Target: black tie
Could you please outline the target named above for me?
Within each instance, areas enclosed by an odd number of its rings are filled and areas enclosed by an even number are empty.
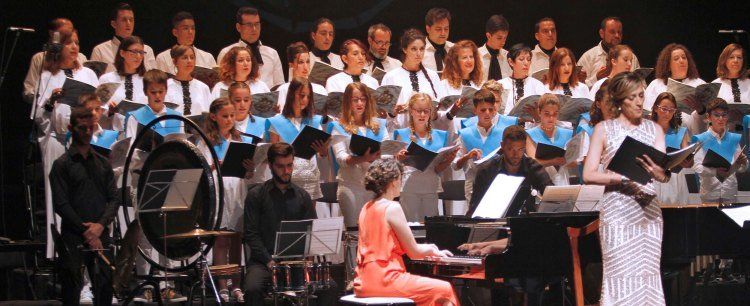
[[[350,75],[354,83],[355,82],[361,82],[360,79],[360,75]]]
[[[493,49],[487,46],[487,49],[491,57],[490,60],[488,79],[495,80],[502,80],[502,73],[501,71],[498,57],[499,53],[499,49]]]
[[[524,95],[524,80],[526,79],[513,79],[514,83],[514,85],[516,88],[516,96],[514,100],[515,103],[517,103],[521,97],[522,98]]]
[[[72,69],[63,69],[63,71],[66,77],[71,78],[73,78],[73,74]]]
[[[462,85],[465,86],[471,86],[471,80],[462,80]]]
[[[731,84],[731,88],[734,102],[739,103],[741,102],[741,94],[738,82],[738,79],[735,78],[730,80]]]
[[[133,90],[132,73],[131,75],[126,75],[124,84],[125,90],[125,99],[132,101],[133,99]]]
[[[569,83],[562,83],[563,92],[565,96],[569,96],[572,97],[572,92],[570,88]]]
[[[191,99],[189,87],[190,85],[190,81],[178,81],[181,83],[183,96],[183,105],[184,103],[183,111],[184,115],[190,115],[191,113],[192,100]]]
[[[253,43],[244,42],[248,45],[252,52],[256,64],[261,65],[263,64],[263,60],[259,49],[260,45],[259,40],[257,40]]]
[[[443,62],[446,55],[446,53],[445,44],[438,44],[430,40],[430,42],[433,46],[435,49],[435,61],[437,69],[438,72],[442,71],[444,63]]]
[[[329,53],[330,55],[330,49],[325,51],[323,51],[313,47],[311,52],[323,62],[330,65],[331,63],[329,58],[328,57]]]
[[[373,56],[374,66],[375,67],[379,68],[383,70],[385,70],[384,66],[383,65],[383,59],[378,58]]]
[[[419,92],[419,86],[417,72],[409,71],[409,78],[411,82],[411,87],[412,85],[413,92]]]

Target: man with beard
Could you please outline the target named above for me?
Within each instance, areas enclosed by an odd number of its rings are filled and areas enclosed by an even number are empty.
[[[388,56],[389,48],[391,45],[391,39],[392,33],[389,27],[381,23],[370,26],[368,30],[368,42],[370,55],[371,59],[366,68],[371,75],[376,67],[381,69],[386,72],[402,66],[402,62],[397,59]]]
[[[597,81],[596,74],[599,70],[603,69],[606,65],[607,54],[610,48],[622,43],[623,31],[623,26],[619,17],[605,17],[600,24],[599,35],[601,39],[600,43],[587,51],[580,57],[577,64],[583,67],[579,79],[586,79],[585,83],[590,87]],[[633,53],[633,62],[631,68],[631,72],[640,67],[637,57]],[[582,77],[584,72],[586,77]]]
[[[280,142],[270,146],[267,154],[268,164],[272,173],[272,178],[263,183],[251,187],[246,197],[244,219],[244,240],[246,251],[250,255],[246,260],[247,271],[245,281],[245,290],[246,302],[250,305],[263,305],[263,296],[271,280],[271,272],[276,263],[272,257],[275,252],[275,238],[282,221],[304,220],[317,218],[314,204],[310,196],[305,190],[291,182],[294,160],[294,150],[292,146],[286,143]],[[320,305],[331,305],[335,303],[336,285],[332,285],[331,289],[316,293]]]

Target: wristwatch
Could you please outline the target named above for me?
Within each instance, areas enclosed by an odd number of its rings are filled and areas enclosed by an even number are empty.
[[[621,175],[621,184],[624,184],[628,182],[629,181],[631,180],[628,177],[624,176]]]

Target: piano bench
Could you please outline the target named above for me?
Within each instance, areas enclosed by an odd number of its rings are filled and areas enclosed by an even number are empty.
[[[342,305],[359,305],[380,306],[403,305],[403,306],[410,305],[416,305],[414,301],[410,299],[406,298],[392,297],[377,297],[357,298],[354,294],[350,294],[340,298],[338,302]]]

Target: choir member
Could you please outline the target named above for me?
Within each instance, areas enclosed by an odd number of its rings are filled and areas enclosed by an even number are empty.
[[[502,115],[505,105],[502,100],[502,93],[503,89],[499,82],[493,80],[489,80],[482,85],[481,89],[489,90],[495,98],[495,102],[496,114],[492,121],[495,125],[498,121],[505,125],[517,125],[526,122],[525,119],[512,116]],[[460,120],[460,127],[463,128],[476,124],[478,120],[478,116],[472,116],[472,117]]]
[[[175,14],[172,20],[172,34],[176,39],[176,44],[192,47],[194,51],[196,59],[196,66],[198,66],[211,69],[217,65],[216,61],[211,54],[194,46],[194,42],[196,34],[196,26],[195,19],[191,13],[182,11]],[[156,68],[170,74],[176,73],[176,69],[174,66],[174,62],[170,55],[171,49],[167,49],[156,56]]]
[[[115,112],[118,104],[123,100],[146,105],[147,99],[143,89],[143,75],[146,71],[144,59],[145,52],[143,41],[137,36],[130,36],[120,41],[114,61],[114,71],[106,73],[99,78],[99,84],[114,83],[122,84],[115,91],[109,101],[104,101],[109,109],[108,114],[112,129],[119,131],[124,131],[124,116]]]
[[[485,45],[479,48],[483,70],[482,77],[482,82],[489,80],[494,80],[498,81],[513,73],[507,59],[508,55],[508,51],[504,49],[509,33],[509,24],[503,15],[493,15],[486,21],[485,30],[486,41]]]
[[[65,141],[71,108],[69,105],[56,102],[62,95],[62,88],[67,77],[94,86],[98,86],[99,82],[95,73],[90,69],[82,66],[79,60],[79,41],[77,32],[74,28],[63,27],[58,31],[62,47],[59,54],[47,53],[42,66],[43,71],[37,85],[39,94],[32,108],[32,117],[38,129],[37,135],[43,163],[45,190],[45,198],[47,217],[46,224],[57,224],[53,210],[52,194],[49,183],[49,175],[53,162],[65,152]],[[48,258],[52,257],[54,253],[53,244],[48,242],[47,251]],[[48,226],[47,241],[52,242],[51,233]]]
[[[478,61],[479,57],[477,46],[471,40],[462,40],[455,43],[448,53],[445,59],[445,68],[442,74],[442,82],[446,96],[455,95],[461,95],[464,86],[470,86],[479,89],[482,83],[482,63]]]
[[[516,105],[520,100],[528,96],[535,95],[540,95],[548,91],[541,82],[530,76],[529,69],[532,58],[530,48],[521,44],[517,44],[512,47],[508,54],[508,62],[513,71],[511,75],[509,75],[500,81],[506,94],[507,98],[505,102],[505,114],[507,115]]]
[[[632,137],[662,152],[665,151],[665,136],[661,128],[654,122],[643,118],[643,80],[633,73],[625,72],[615,76],[609,81],[608,90],[612,103],[620,110],[616,118],[603,121],[595,126],[582,177],[587,184],[606,185],[606,190],[599,206],[599,237],[602,250],[603,276],[600,302],[602,306],[643,304],[647,300],[652,305],[664,305],[660,265],[663,220],[661,210],[653,201],[656,197],[654,181],[666,183],[669,179],[669,174],[646,155],[637,158],[638,166],[643,167],[651,178],[650,182],[644,185],[632,181],[618,173],[607,171],[599,171],[600,165],[607,167],[626,136]],[[647,248],[655,252],[641,253],[639,260],[633,260],[633,250],[645,250]],[[631,286],[637,282],[638,286]]]
[[[174,103],[178,105],[176,111],[186,116],[193,115],[198,115],[202,113],[208,112],[212,97],[209,87],[204,83],[192,77],[196,60],[194,50],[188,46],[178,45],[174,45],[170,51],[170,55],[173,60],[176,71],[175,75],[168,80],[168,84],[167,101]]]
[[[747,75],[747,69],[744,61],[745,51],[743,47],[739,44],[734,43],[726,46],[723,50],[719,57],[716,70],[717,78],[712,82],[722,84],[719,91],[718,96],[729,103],[750,103],[750,80]]]
[[[326,92],[343,92],[348,84],[355,82],[360,82],[372,89],[377,89],[379,85],[377,80],[367,74],[363,73],[363,69],[365,68],[367,61],[366,47],[362,42],[356,39],[347,39],[342,45],[340,50],[341,58],[344,64],[344,71],[336,74],[328,78],[326,84]]]
[[[310,72],[311,67],[310,56],[307,46],[302,42],[296,42],[289,45],[286,49],[287,61],[290,71],[290,79],[299,78],[307,78]],[[280,110],[284,109],[287,94],[290,83],[288,82],[278,87],[279,96],[278,105]],[[324,87],[315,83],[311,83],[314,95],[315,94],[326,96],[329,94]]]
[[[24,80],[24,88],[23,92],[24,98],[27,102],[32,103],[36,100],[34,96],[36,94],[35,90],[38,83],[40,74],[43,70],[43,66],[45,59],[45,51],[41,51],[34,54],[31,59],[29,66],[29,68]],[[47,26],[48,34],[48,43],[52,43],[57,32],[59,38],[59,32],[64,30],[69,31],[74,31],[73,23],[68,18],[57,18],[50,21]],[[84,54],[79,52],[76,60],[81,64],[85,63],[88,60]]]
[[[387,72],[402,66],[402,62],[397,59],[388,56],[389,49],[391,45],[392,30],[384,24],[379,23],[371,26],[368,30],[368,38],[369,52],[367,68],[368,73],[372,75],[376,68],[379,68]]]
[[[100,268],[113,259],[109,246],[112,242],[109,227],[114,218],[116,210],[120,205],[113,171],[107,159],[93,151],[90,143],[96,127],[91,109],[83,107],[75,107],[71,113],[68,129],[72,132],[72,143],[70,149],[53,162],[49,176],[54,197],[55,212],[61,216],[62,222],[60,233],[61,240],[68,252],[60,258],[59,274],[62,287],[62,300],[65,305],[78,305],[83,284],[84,265],[93,284],[94,299],[93,303],[97,305],[111,305],[113,296],[112,283],[112,274],[110,268]]]
[[[503,131],[508,125],[500,121],[493,123],[493,119],[497,113],[495,107],[495,96],[488,90],[483,89],[474,94],[473,101],[475,115],[479,118],[475,125],[468,126],[462,129],[458,133],[459,136],[457,144],[460,148],[451,165],[453,170],[462,170],[465,174],[465,196],[468,202],[471,202],[473,184],[476,173],[476,166],[473,161],[495,153],[500,146],[502,139]]]
[[[364,180],[365,186],[373,195],[364,206],[359,216],[359,237],[357,255],[356,278],[353,283],[354,294],[358,297],[404,297],[413,300],[416,305],[438,305],[447,306],[458,305],[458,301],[450,282],[414,275],[406,272],[402,256],[406,255],[412,259],[420,259],[426,257],[440,257],[453,256],[449,251],[438,249],[434,244],[418,244],[415,239],[407,223],[407,219],[401,205],[393,200],[400,195],[403,167],[400,163],[392,159],[377,159],[367,170]]]
[[[706,83],[700,78],[698,70],[691,53],[685,46],[678,44],[672,43],[663,48],[658,57],[654,73],[655,79],[646,87],[645,96],[644,108],[650,109],[660,93],[667,91],[667,87],[668,79],[672,79],[694,87]],[[681,114],[683,125],[688,128],[692,135],[696,135],[705,131],[705,124],[702,117],[705,113],[704,106],[695,99],[687,99],[683,102],[695,110],[695,112]],[[729,118],[732,123],[739,122],[740,118]]]
[[[654,104],[651,110],[651,118],[663,131],[665,135],[665,143],[667,152],[676,151],[688,146],[690,138],[691,138],[685,127],[681,127],[681,117],[677,112],[677,103],[674,96],[671,93],[665,92],[658,95]],[[693,161],[690,159],[685,161],[682,165],[685,169],[677,173],[672,173],[670,181],[666,183],[661,183],[656,185],[657,191],[657,198],[661,204],[669,205],[673,204],[683,205],[688,203],[688,197],[689,193],[685,176],[685,170],[693,167]]]
[[[125,39],[133,35],[135,24],[134,10],[128,3],[118,3],[111,12],[111,17],[110,24],[114,30],[114,37],[110,40],[105,41],[94,47],[90,59],[92,61],[100,61],[108,64],[106,72],[114,71],[117,67],[114,67],[120,43]],[[143,44],[143,51],[146,52],[143,59],[146,71],[156,68],[156,61],[154,51],[150,46]]]
[[[259,79],[258,66],[253,64],[251,49],[244,47],[234,47],[227,52],[221,63],[219,76],[221,81],[215,84],[212,90],[211,94],[214,99],[218,98],[222,96],[222,91],[226,91],[231,84],[235,82],[244,82],[248,84],[253,94],[270,92],[269,86]]]
[[[432,8],[427,13],[425,17],[425,27],[427,34],[427,39],[425,47],[424,56],[422,62],[424,66],[439,73],[443,72],[444,63],[447,53],[454,44],[448,41],[449,36],[451,16],[449,11],[443,8]]]
[[[240,40],[236,43],[230,45],[222,49],[219,53],[216,60],[219,64],[230,49],[237,46],[250,48],[253,54],[254,60],[253,64],[259,66],[259,71],[260,79],[270,87],[278,86],[284,82],[284,78],[281,61],[277,51],[269,46],[263,45],[259,39],[261,34],[261,27],[262,25],[258,9],[251,7],[241,7],[237,10],[235,28],[240,35]]]
[[[314,114],[313,95],[312,83],[305,78],[295,76],[289,84],[287,97],[281,113],[269,119],[269,135],[272,143],[284,142],[292,143],[306,125],[323,131],[322,122],[323,118],[319,115]],[[294,173],[291,178],[293,183],[305,190],[314,199],[322,198],[322,193],[320,188],[321,174],[318,159],[324,160],[328,158],[330,147],[330,140],[325,142],[315,141],[311,147],[318,153],[309,160],[297,157],[294,158]]]
[[[234,106],[235,113],[234,117],[235,121],[235,129],[239,131],[241,135],[252,138],[254,145],[269,139],[268,128],[268,119],[253,115],[251,111],[252,107],[252,93],[249,86],[243,82],[235,82],[228,87],[228,99]],[[255,175],[248,179],[250,183],[259,183],[263,182],[271,177],[270,171],[265,163],[261,163],[255,166]]]
[[[591,88],[590,93],[590,97],[594,97],[594,96],[605,81],[612,78],[619,73],[630,71],[633,62],[634,56],[630,47],[626,45],[618,45],[609,49],[607,56],[607,61],[606,66],[597,73],[597,77],[598,79]]]
[[[580,120],[575,132],[576,134],[584,132],[583,141],[581,148],[581,153],[577,160],[580,163],[579,168],[579,175],[582,180],[582,168],[589,150],[591,137],[593,135],[594,127],[600,122],[610,119],[614,119],[617,114],[616,107],[611,103],[607,89],[610,80],[606,80],[601,86],[594,97],[594,101],[589,112],[586,120]]]
[[[310,31],[311,40],[313,44],[312,50],[310,52],[310,58],[311,62],[319,61],[328,64],[337,69],[344,69],[344,64],[339,55],[331,52],[331,48],[333,44],[335,36],[335,31],[333,22],[329,19],[325,18],[319,18],[313,25]]]
[[[551,145],[565,150],[567,145],[573,135],[574,130],[560,127],[557,127],[558,115],[560,108],[560,102],[555,94],[543,94],[537,104],[538,111],[541,120],[539,125],[531,129],[527,130],[529,136],[526,141],[526,155],[536,160],[539,164],[543,166],[550,176],[554,184],[560,186],[569,185],[569,173],[568,168],[576,163],[567,164],[565,157],[560,157],[549,159],[540,159],[536,157],[537,148],[539,143]]]
[[[127,114],[125,121],[126,122],[124,131],[126,136],[131,138],[131,144],[134,143],[136,136],[139,131],[138,125],[147,126],[152,120],[165,115],[181,115],[178,112],[167,107],[164,102],[167,94],[167,87],[168,75],[160,70],[153,69],[145,73],[143,77],[143,89],[147,99],[147,104],[140,108]],[[156,132],[162,135],[182,132],[181,122],[174,120],[165,120],[158,123],[151,128]]]
[[[570,49],[563,47],[555,50],[549,58],[549,71],[547,75],[546,82],[547,87],[550,93],[568,96],[574,98],[590,98],[589,90],[585,83],[579,80],[576,72],[575,63],[576,61],[575,56]],[[532,55],[533,60],[536,55]]]
[[[338,188],[337,195],[344,218],[344,222],[347,227],[357,226],[357,217],[362,207],[372,194],[364,188],[363,181],[365,172],[370,163],[380,157],[380,151],[372,152],[368,149],[363,155],[354,155],[351,151],[349,146],[352,134],[358,134],[381,142],[390,138],[386,126],[386,121],[377,117],[375,102],[369,93],[365,85],[357,82],[348,85],[343,95],[342,112],[338,122],[331,122],[333,139],[333,151],[335,155],[335,160],[340,167],[337,174]]]
[[[577,64],[582,67],[582,76],[585,77],[585,82],[588,86],[592,86],[597,80],[597,73],[606,65],[608,52],[613,47],[622,43],[623,31],[623,26],[619,17],[612,17],[611,16],[603,19],[600,25],[599,34],[601,40],[600,43],[588,50],[582,55]],[[632,71],[640,67],[637,57],[633,53],[633,59],[631,69]]]
[[[556,49],[557,38],[556,25],[554,20],[549,17],[544,17],[535,23],[535,32],[534,36],[538,43],[537,43],[532,51],[532,61],[530,67],[530,71],[535,72],[543,69],[550,68],[550,59]]]
[[[409,222],[424,222],[425,216],[434,216],[438,214],[438,191],[441,187],[439,175],[450,165],[455,156],[457,151],[447,155],[441,160],[436,160],[427,168],[423,172],[412,167],[406,167],[403,176],[403,184],[400,197],[401,205]],[[448,131],[433,129],[431,117],[433,110],[433,105],[428,95],[420,92],[411,96],[408,104],[409,120],[409,127],[394,131],[393,138],[408,144],[412,142],[434,152],[438,152],[442,148],[450,145]],[[405,148],[395,157],[402,161],[407,158]]]
[[[701,201],[706,202],[713,202],[725,200],[734,201],[738,189],[737,172],[743,172],[747,170],[747,158],[741,147],[741,135],[728,131],[727,126],[729,114],[729,108],[726,101],[720,98],[715,98],[706,105],[706,117],[710,123],[707,131],[692,137],[690,143],[701,142],[703,147],[694,156],[694,170],[700,177]],[[703,162],[709,150],[713,151],[731,164],[730,168],[715,168],[704,166]]]
[[[394,85],[401,86],[402,89],[397,103],[404,106],[414,92],[421,92],[430,95],[431,99],[435,100],[445,95],[440,79],[437,73],[423,65],[423,59],[425,52],[425,36],[419,30],[413,29],[407,29],[402,36],[400,40],[400,46],[403,53],[403,65],[399,68],[389,71],[384,77],[380,85]]]

